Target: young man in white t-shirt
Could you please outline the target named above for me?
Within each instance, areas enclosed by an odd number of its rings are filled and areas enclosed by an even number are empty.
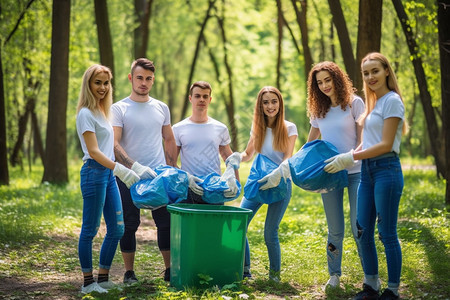
[[[152,169],[160,165],[170,165],[176,167],[176,146],[170,121],[170,114],[168,106],[164,103],[149,96],[154,80],[155,68],[152,61],[141,57],[132,63],[131,72],[128,76],[132,89],[130,96],[112,105],[111,110],[114,135],[114,152],[117,161],[136,172],[141,179],[152,178],[157,175]],[[132,283],[138,281],[134,272],[134,262],[136,247],[136,238],[135,234],[140,224],[140,210],[133,204],[130,191],[121,180],[117,179],[122,201],[124,216],[125,232],[120,242],[121,251],[125,267],[124,283]],[[170,215],[165,206],[152,211],[152,215],[157,228],[158,246],[164,259],[165,269],[164,280],[170,281]]]
[[[195,176],[205,176],[211,173],[221,174],[221,168],[220,155],[224,161],[233,153],[230,146],[231,139],[226,125],[208,116],[208,107],[212,100],[211,93],[212,89],[209,83],[204,81],[198,81],[191,85],[189,96],[192,111],[191,116],[181,121],[173,126],[173,130],[177,147],[177,158],[180,154],[181,165],[181,169]],[[202,198],[201,191],[190,188],[188,192],[188,196],[187,200],[182,202],[206,204]],[[225,197],[234,197],[237,191],[232,189],[231,191],[225,192]]]

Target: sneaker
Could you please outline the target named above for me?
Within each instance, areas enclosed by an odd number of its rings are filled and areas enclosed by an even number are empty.
[[[138,282],[138,279],[137,279],[133,270],[128,270],[124,275],[123,283],[126,284],[130,284]]]
[[[243,280],[247,278],[247,279],[251,279],[252,277],[251,273],[249,272],[251,271],[244,271],[243,274]]]
[[[101,287],[96,283],[98,282],[94,282],[86,286],[82,286],[81,289],[81,293],[84,294],[89,294],[93,292],[101,293],[105,293],[109,292],[105,289]]]
[[[355,300],[377,300],[379,296],[379,292],[375,290],[370,286],[366,284],[363,284],[363,290],[356,294],[356,296],[352,299]]]
[[[102,288],[107,290],[112,289],[116,287],[116,283],[115,285],[112,281],[108,280],[109,281],[98,282],[98,285]]]
[[[280,275],[280,271],[276,272],[278,271],[269,270],[269,278],[270,280],[275,282],[278,283],[281,281]]]
[[[386,300],[399,299],[399,296],[397,295],[395,295],[393,291],[387,288],[384,291],[378,299]]]
[[[326,288],[329,287],[334,288],[339,287],[340,283],[340,277],[337,275],[332,275],[329,279],[326,284]]]
[[[170,267],[168,268],[166,268],[164,274],[164,281],[168,281],[166,282],[170,281]]]

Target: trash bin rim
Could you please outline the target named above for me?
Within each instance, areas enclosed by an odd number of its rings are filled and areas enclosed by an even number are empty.
[[[171,213],[183,213],[206,214],[226,214],[228,213],[249,215],[253,213],[253,211],[249,209],[232,206],[219,205],[197,204],[171,204],[167,206],[167,210]],[[214,207],[228,207],[236,209],[234,210],[230,210],[210,209]],[[201,209],[208,207],[209,209]],[[195,208],[191,207],[195,205]]]

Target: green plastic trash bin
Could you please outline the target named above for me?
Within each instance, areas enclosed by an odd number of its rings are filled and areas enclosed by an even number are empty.
[[[166,206],[171,215],[171,285],[179,290],[188,287],[207,287],[215,285],[221,286],[242,280],[244,259],[246,229],[248,218],[253,211],[247,209],[229,206],[194,204],[175,204]],[[209,279],[207,284],[200,282],[205,279]]]

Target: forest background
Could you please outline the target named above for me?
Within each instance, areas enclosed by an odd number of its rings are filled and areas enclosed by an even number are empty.
[[[401,156],[434,157],[438,175],[448,179],[449,140],[447,127],[449,90],[441,87],[450,82],[448,72],[441,72],[450,66],[449,44],[450,2],[429,0],[417,1],[394,0],[390,1],[322,0],[313,1],[283,0],[195,0],[177,1],[137,0],[133,1],[107,0],[86,1],[82,0],[0,0],[1,77],[0,96],[0,183],[8,184],[8,166],[32,167],[36,163],[44,162],[43,182],[68,183],[67,161],[80,159],[81,151],[75,127],[76,105],[83,72],[93,63],[103,63],[113,69],[114,101],[129,96],[130,86],[127,77],[133,59],[144,56],[153,60],[157,68],[151,96],[167,103],[171,110],[173,124],[189,115],[188,88],[196,80],[208,80],[213,86],[213,99],[209,115],[228,125],[232,138],[232,150],[242,151],[247,144],[256,94],[262,86],[273,85],[282,91],[286,105],[286,119],[295,122],[299,131],[297,150],[305,142],[310,127],[306,111],[306,78],[312,65],[322,60],[333,60],[346,70],[361,95],[360,58],[370,51],[380,51],[388,57],[394,66],[404,98],[407,118],[412,129],[404,138]],[[447,179],[446,203],[449,198]]]

